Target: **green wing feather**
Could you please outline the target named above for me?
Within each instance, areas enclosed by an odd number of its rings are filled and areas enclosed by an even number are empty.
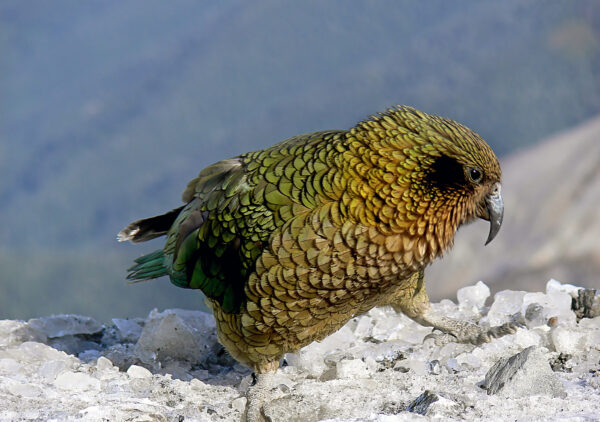
[[[296,136],[264,150],[248,153],[232,159],[220,161],[202,170],[198,176],[190,182],[183,194],[183,201],[187,204],[180,212],[167,234],[167,239],[164,249],[138,259],[130,274],[130,279],[143,279],[168,274],[172,282],[179,287],[199,289],[209,298],[217,300],[224,312],[237,313],[245,299],[244,286],[255,267],[256,261],[276,230],[296,215],[310,210],[333,195],[331,187],[322,183],[329,168],[327,151],[331,152],[344,131],[329,131]]]

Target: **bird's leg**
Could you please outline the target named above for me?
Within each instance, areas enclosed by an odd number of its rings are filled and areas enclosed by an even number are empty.
[[[423,270],[409,279],[408,288],[404,289],[402,293],[397,295],[391,304],[395,310],[405,314],[420,324],[426,326],[430,326],[442,332],[442,335],[430,335],[439,344],[454,342],[478,345],[488,342],[492,339],[515,333],[520,324],[516,321],[489,328],[483,328],[471,322],[445,317],[436,313],[431,306],[425,287]]]
[[[267,421],[263,411],[263,405],[270,401],[271,394],[275,373],[279,365],[278,361],[258,365],[255,367],[254,378],[254,383],[248,390],[246,396],[247,400],[246,411],[246,422],[263,422]]]

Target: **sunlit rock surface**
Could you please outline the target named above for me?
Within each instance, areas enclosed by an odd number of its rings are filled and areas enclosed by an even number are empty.
[[[524,325],[515,333],[479,347],[451,343],[439,347],[428,335],[432,331],[387,308],[378,308],[350,321],[345,327],[323,341],[286,356],[277,375],[275,398],[264,410],[274,420],[299,421],[327,421],[482,420],[600,420],[600,298],[577,302],[581,289],[551,280],[544,292],[501,291],[492,299],[489,288],[481,282],[457,291],[458,303],[445,300],[433,306],[448,316],[470,320],[481,325],[494,325],[516,319]],[[239,421],[246,405],[245,392],[251,382],[250,371],[233,360],[217,342],[213,317],[203,312],[173,309],[162,312],[152,311],[147,318],[116,319],[104,326],[86,316],[66,315],[38,318],[28,321],[0,321],[0,420],[162,420]],[[588,303],[588,309],[577,309],[581,302]]]

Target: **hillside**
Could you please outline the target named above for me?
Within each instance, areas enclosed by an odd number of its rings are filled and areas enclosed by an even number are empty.
[[[539,290],[547,279],[570,280],[580,285],[595,288],[600,286],[600,180],[600,116],[575,128],[557,135],[535,146],[503,160],[503,192],[505,200],[505,216],[502,228],[497,238],[487,246],[483,247],[488,228],[486,222],[478,222],[459,230],[454,247],[446,258],[435,263],[427,273],[429,289],[433,297],[451,297],[459,286],[482,279],[495,290],[508,289],[534,291]]]

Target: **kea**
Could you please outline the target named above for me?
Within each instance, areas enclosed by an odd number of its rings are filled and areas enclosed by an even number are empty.
[[[262,406],[269,396],[271,375],[277,370],[281,358],[340,329],[347,321],[376,307],[387,305],[456,342],[479,344],[517,330],[513,323],[487,328],[434,313],[424,286],[424,268],[452,246],[455,233],[462,224],[481,218],[491,223],[486,245],[495,237],[502,223],[501,167],[493,151],[477,133],[452,120],[432,115],[400,105],[363,121],[349,130],[330,130],[298,135],[262,150],[247,153],[209,165],[190,181],[182,196],[184,205],[165,214],[133,222],[118,234],[119,241],[141,242],[166,234],[165,248],[138,258],[127,277],[132,280],[146,280],[168,275],[175,286],[202,290],[215,317],[219,341],[234,358],[254,370],[256,384],[248,390],[247,421],[263,420]]]

